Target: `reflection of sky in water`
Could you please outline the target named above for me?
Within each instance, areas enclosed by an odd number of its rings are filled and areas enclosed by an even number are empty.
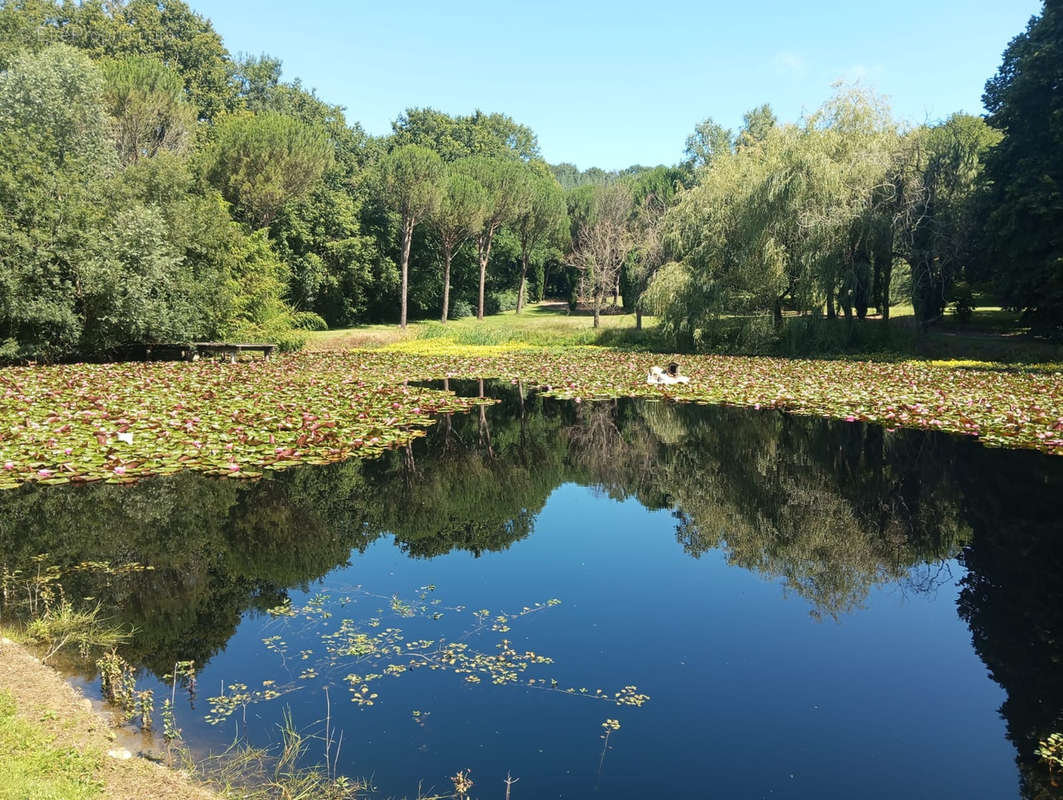
[[[942,437],[903,434],[918,445],[864,487],[847,494],[854,464],[862,471],[867,443],[856,439],[853,463],[839,455],[865,427],[727,410],[686,408],[685,421],[662,406],[637,411],[625,405],[611,427],[585,408],[582,433],[569,439],[570,476],[550,491],[529,535],[478,556],[434,539],[398,542],[381,536],[315,584],[288,592],[295,608],[326,592],[328,620],[280,619],[250,611],[201,672],[195,705],[179,702],[178,721],[194,748],[228,745],[238,733],[258,745],[277,741],[282,710],[289,706],[298,727],[321,733],[329,685],[332,728],[343,735],[339,771],[372,780],[384,796],[451,790],[447,776],[469,768],[479,797],[503,796],[506,771],[519,778],[513,797],[583,797],[597,790],[610,797],[962,798],[1018,796],[1015,751],[998,711],[1006,697],[971,645],[971,630],[956,610],[963,565],[953,560],[910,568],[875,562],[896,546],[901,566],[932,557],[926,529],[905,547],[889,513],[880,536],[875,509],[919,497],[927,508],[911,510],[934,537],[943,500],[968,513],[955,486],[964,486],[971,502],[993,498],[992,474],[975,468],[953,481],[970,453],[1007,469],[1019,458]],[[510,622],[505,634],[486,630],[468,638],[469,646],[493,654],[498,640],[555,659],[552,664],[530,666],[515,685],[470,684],[452,671],[421,669],[367,683],[378,696],[371,708],[351,704],[344,676],[382,670],[383,664],[339,663],[333,671],[322,670],[323,635],[349,617],[368,635],[399,627],[406,639],[456,639],[476,624],[472,611],[514,612],[552,598],[562,603]],[[616,483],[623,470],[641,470],[631,452],[597,459],[579,450],[599,445],[598,434],[621,433],[635,451],[652,428],[658,465],[671,463],[675,484],[638,489],[644,503],[666,506],[690,497],[713,525],[729,519],[704,501],[729,501],[747,517],[763,512],[774,535],[753,548],[764,520],[748,528],[740,559],[748,568],[727,563],[732,541],[690,557],[690,508],[686,519],[579,484]],[[521,463],[515,452],[540,436],[524,472],[535,476],[540,456],[573,418],[538,428],[505,423],[515,409],[511,403],[490,409],[492,455],[484,463]],[[213,728],[202,720],[224,682],[260,689],[264,680],[300,688],[271,702],[250,705]],[[736,480],[716,494],[698,494],[710,472],[687,471],[677,452],[697,423],[720,469],[735,459]],[[529,678],[610,694],[632,684],[651,698],[639,708],[524,686]],[[737,425],[772,425],[751,454],[732,452],[725,436]],[[475,413],[455,421],[456,451],[486,447]],[[239,508],[253,511],[258,497],[297,505],[307,499],[283,482],[257,496],[252,485]],[[431,481],[447,471],[431,458],[432,436],[418,445],[419,481]],[[391,609],[392,594],[413,605],[427,584],[428,614],[404,619]],[[755,479],[764,453],[792,462],[787,469]],[[402,454],[393,452],[391,466],[368,481],[402,481]],[[602,722],[619,719],[600,773]],[[396,527],[420,516],[389,495]],[[500,495],[516,491],[517,472],[499,470]],[[866,528],[847,537],[846,502]],[[274,635],[285,640],[285,660],[262,643]],[[801,535],[819,524],[807,548],[780,539]],[[141,685],[155,687],[157,709],[169,688],[147,676]],[[1046,489],[1032,485],[1027,505],[1045,504]],[[813,599],[842,597],[836,617]],[[783,484],[803,471],[820,476],[795,488]],[[324,758],[323,743],[311,740],[308,761]],[[405,546],[445,555],[411,558]],[[716,542],[718,531],[702,529],[699,542]],[[991,611],[976,609],[984,625],[995,626]],[[317,678],[298,679],[307,665],[320,670]],[[931,494],[926,475],[946,478]],[[459,486],[452,477],[440,479],[444,493]],[[825,498],[842,505],[815,508]],[[499,520],[494,506],[482,518]],[[940,463],[925,460],[935,447]],[[266,581],[265,597],[279,596]],[[415,480],[405,498],[417,498]]]
[[[504,552],[411,559],[382,539],[306,593],[293,593],[296,607],[320,591],[329,591],[335,615],[323,626],[298,620],[248,619],[200,677],[199,713],[223,681],[259,686],[263,680],[286,680],[280,657],[263,647],[262,638],[281,634],[288,646],[287,661],[294,675],[302,668],[299,649],[323,650],[318,634],[337,627],[339,619],[381,617],[381,627],[401,627],[408,638],[436,638],[441,630],[453,637],[474,624],[471,614],[448,611],[439,621],[399,618],[386,600],[350,594],[355,602],[340,608],[339,599],[357,584],[369,592],[415,599],[417,586],[436,584],[430,599],[499,613],[558,596],[563,604],[516,621],[506,635],[515,646],[555,658],[555,664],[531,667],[525,677],[557,679],[561,685],[611,692],[633,683],[652,698],[640,709],[516,686],[468,685],[459,674],[421,670],[371,683],[380,696],[372,708],[359,709],[349,702],[342,671],[330,690],[333,726],[343,731],[342,770],[356,776],[370,774],[384,793],[414,792],[418,778],[448,788],[444,776],[468,767],[485,797],[509,769],[520,778],[521,797],[584,796],[596,785],[613,797],[699,796],[701,786],[722,797],[1008,797],[1015,793],[1013,754],[996,711],[1004,697],[970,647],[968,629],[957,617],[953,581],[929,595],[912,595],[893,584],[873,590],[863,609],[834,620],[816,621],[802,598],[787,597],[777,583],[728,565],[717,550],[694,561],[676,544],[671,514],[645,511],[635,500],[619,503],[571,483],[557,489],[536,521],[535,534]],[[182,705],[179,718],[188,737],[205,736],[223,745],[241,728],[256,742],[271,741],[284,703],[290,705],[297,723],[307,726],[325,717],[325,702],[319,681],[303,681],[304,689],[270,703],[250,706],[216,729],[206,728]],[[600,726],[606,717],[620,720],[599,782]],[[473,639],[489,650],[502,634],[487,632]],[[411,711],[428,712],[421,726]]]

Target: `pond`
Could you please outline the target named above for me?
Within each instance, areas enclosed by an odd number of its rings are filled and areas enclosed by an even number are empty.
[[[154,569],[117,575],[76,574],[67,592],[101,602],[111,617],[138,630],[121,654],[138,668],[138,686],[168,697],[174,662],[194,659],[198,678],[178,690],[177,721],[192,749],[223,748],[237,736],[262,745],[277,741],[283,717],[313,735],[310,761],[323,761],[325,725],[339,773],[369,778],[382,797],[452,790],[447,776],[469,769],[476,798],[503,797],[508,771],[514,798],[564,797],[891,798],[1053,797],[1057,791],[1034,753],[1039,740],[1063,727],[1063,459],[1030,452],[991,450],[959,437],[736,408],[628,400],[577,403],[543,399],[509,383],[451,387],[495,398],[496,404],[441,418],[425,437],[373,460],[291,469],[252,483],[183,473],[130,486],[29,486],[0,494],[0,561],[22,567],[44,552],[50,563],[139,562]],[[91,664],[70,663],[72,678],[98,697],[100,684]]]

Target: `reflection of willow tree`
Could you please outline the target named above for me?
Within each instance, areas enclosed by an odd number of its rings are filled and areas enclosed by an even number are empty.
[[[974,536],[962,559],[968,570],[959,601],[960,616],[969,624],[975,648],[993,678],[1008,693],[1000,711],[1007,724],[1007,735],[1017,749],[1023,796],[1029,800],[1063,799],[1063,787],[1057,774],[1055,783],[1035,754],[1039,740],[1063,729],[1063,527],[1060,522],[1063,504],[1063,467],[1052,457],[1023,453],[997,453],[993,459],[986,453],[973,452],[963,471]]]
[[[569,459],[583,470],[583,479],[600,485],[615,497],[635,493],[645,505],[675,509],[679,542],[695,557],[712,548],[723,547],[731,563],[782,578],[820,613],[837,614],[858,604],[874,584],[906,577],[914,589],[933,588],[941,577],[933,566],[914,577],[911,568],[961,553],[967,570],[959,602],[959,613],[970,626],[976,650],[1008,696],[1001,709],[1017,751],[1024,797],[1031,800],[1063,799],[1063,786],[1035,756],[1037,743],[1063,727],[1063,460],[1038,454],[987,449],[968,439],[906,431],[887,434],[878,427],[717,407],[704,409],[660,403],[619,404],[583,408],[568,433],[574,446]]]
[[[896,435],[887,441],[878,428],[770,413],[754,414],[736,409],[639,403],[627,422],[605,405],[585,410],[569,435],[577,446],[572,455],[610,494],[633,494],[650,507],[673,507],[679,519],[676,534],[687,552],[696,557],[710,549],[725,547],[731,563],[784,579],[788,586],[812,603],[817,613],[837,614],[858,605],[874,584],[904,577],[914,565],[956,555],[965,533],[958,519],[958,495],[948,481],[947,463],[952,443],[942,437]]]

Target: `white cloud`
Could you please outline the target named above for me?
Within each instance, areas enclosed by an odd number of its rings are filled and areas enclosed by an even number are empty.
[[[875,65],[867,65],[858,63],[842,69],[838,75],[838,79],[846,83],[852,83],[874,81],[882,76],[885,70],[881,64]]]
[[[805,59],[799,54],[789,51],[781,51],[776,53],[773,59],[773,64],[776,70],[779,74],[793,77],[802,78],[807,74],[808,68]]]

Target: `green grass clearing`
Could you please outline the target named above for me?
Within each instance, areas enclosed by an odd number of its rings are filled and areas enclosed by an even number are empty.
[[[510,311],[488,316],[482,321],[472,317],[441,323],[437,321],[422,321],[410,323],[404,332],[396,325],[370,325],[353,328],[307,333],[307,350],[340,350],[356,348],[372,349],[399,346],[412,341],[436,340],[436,344],[471,345],[552,346],[649,346],[653,339],[654,317],[643,317],[644,331],[635,330],[635,314],[602,314],[599,329],[593,329],[593,317],[586,312],[570,313],[566,304],[558,303],[529,304],[520,314]]]
[[[836,357],[881,360],[924,360],[938,362],[975,362],[981,365],[1055,365],[1063,361],[1063,347],[1029,337],[1017,314],[992,306],[978,306],[969,322],[962,322],[949,312],[925,333],[917,333],[911,304],[892,307],[889,333],[874,315],[865,320],[814,320],[798,316],[787,316],[777,342],[749,348],[733,343],[708,349],[747,355],[761,354],[789,357]],[[569,313],[567,303],[549,302],[530,305],[519,315],[512,311],[489,316],[481,321],[471,317],[446,323],[423,321],[411,323],[404,332],[395,323],[308,333],[308,350],[386,349],[414,353],[481,356],[534,347],[592,346],[670,352],[675,348],[656,331],[656,318],[644,317],[644,330],[636,330],[634,314],[606,314],[601,317],[601,327],[594,330],[590,313]]]
[[[54,746],[52,738],[34,725],[16,716],[16,703],[8,692],[0,692],[0,800],[86,800],[102,796],[102,784],[93,777],[100,764],[98,758],[73,749]]]

